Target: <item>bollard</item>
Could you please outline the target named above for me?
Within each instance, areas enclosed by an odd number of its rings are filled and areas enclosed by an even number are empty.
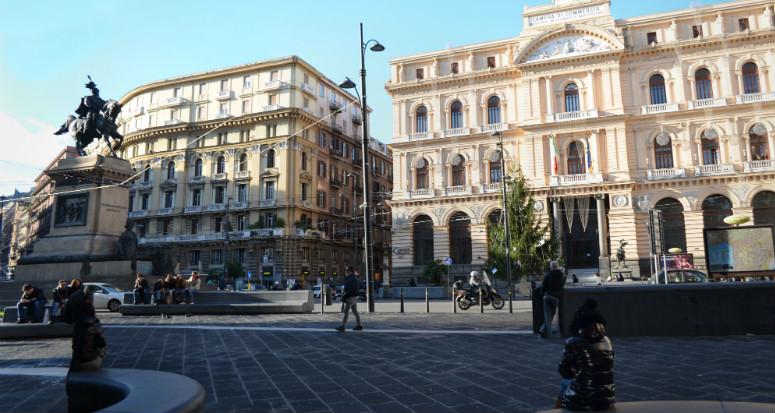
[[[321,285],[321,314],[324,314],[325,312],[325,305],[326,291]]]
[[[509,313],[512,313],[513,315],[513,307],[512,300],[513,292],[510,288],[508,291],[509,297]]]
[[[456,308],[457,291],[456,287],[453,287],[452,301],[453,313],[454,313],[456,314],[457,310],[456,312],[457,306]]]
[[[479,299],[480,309],[480,313],[484,313],[483,295],[483,291],[480,285],[479,290]]]
[[[425,291],[425,299],[426,309],[426,313],[428,313],[430,312],[429,303],[429,296],[428,289],[426,286]]]
[[[400,295],[400,313],[404,313],[404,292],[403,288],[401,288]]]

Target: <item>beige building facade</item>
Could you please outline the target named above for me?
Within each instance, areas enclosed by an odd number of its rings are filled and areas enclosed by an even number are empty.
[[[393,100],[394,191],[393,196],[393,263],[396,280],[416,275],[427,260],[451,258],[462,270],[483,265],[487,258],[487,221],[498,216],[501,204],[500,187],[504,173],[500,168],[494,132],[503,133],[506,171],[519,166],[535,192],[535,211],[551,222],[560,242],[561,256],[572,270],[609,273],[611,258],[622,239],[631,277],[648,274],[653,248],[648,223],[650,210],[662,211],[661,232],[665,235],[657,250],[676,248],[695,255],[695,265],[704,267],[703,228],[724,225],[722,218],[733,213],[751,216],[754,224],[772,224],[775,220],[775,35],[772,1],[746,0],[633,18],[615,20],[607,0],[556,0],[551,4],[523,8],[523,31],[514,38],[394,59],[391,63],[391,80],[385,85]]]
[[[120,99],[123,106],[121,131],[125,137],[122,155],[140,172],[130,189],[130,219],[135,223],[141,246],[148,249],[155,247],[170,249],[184,271],[198,270],[209,274],[222,273],[226,262],[239,262],[255,281],[260,276],[267,283],[284,277],[311,279],[342,276],[346,266],[362,264],[362,229],[358,206],[363,202],[361,151],[361,113],[357,101],[305,61],[294,56],[159,81],[136,88]],[[380,196],[391,191],[392,157],[386,145],[372,139],[370,153],[373,202],[380,203]],[[379,274],[384,272],[383,260],[390,247],[389,219],[378,220],[374,236]]]

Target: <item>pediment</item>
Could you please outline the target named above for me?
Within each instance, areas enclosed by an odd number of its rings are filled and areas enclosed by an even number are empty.
[[[545,33],[532,40],[519,54],[514,61],[519,64],[526,64],[554,60],[560,60],[574,57],[608,52],[623,49],[624,45],[617,37],[603,30],[589,26],[576,26],[566,25],[566,27]]]
[[[279,170],[276,168],[267,168],[267,169],[259,175],[262,177],[275,177],[279,176]]]

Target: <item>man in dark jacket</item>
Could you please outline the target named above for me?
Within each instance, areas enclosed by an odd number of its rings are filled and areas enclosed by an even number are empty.
[[[73,325],[72,357],[69,371],[92,371],[100,368],[108,347],[102,335],[99,321],[96,316],[92,297],[84,292],[80,280],[76,279],[71,284],[71,294],[66,305],[64,317],[65,322]]]
[[[550,261],[550,270],[545,276],[542,284],[544,317],[544,323],[540,330],[541,336],[547,338],[553,336],[553,321],[566,280],[563,272],[559,269],[559,265],[557,261]]]
[[[337,331],[344,332],[350,310],[352,311],[356,318],[356,325],[353,329],[357,331],[363,329],[358,311],[357,310],[357,301],[359,293],[359,281],[354,271],[352,266],[347,266],[347,275],[345,279],[342,301],[344,304],[344,313],[342,325],[336,328]]]
[[[146,300],[146,296],[149,290],[149,286],[147,281],[141,273],[138,273],[135,280],[133,292],[134,292],[134,304],[147,304]]]
[[[59,280],[57,287],[53,289],[52,294],[52,305],[49,324],[50,324],[61,319],[61,314],[63,311],[67,300],[69,296],[69,288],[65,280]]]
[[[39,288],[35,287],[30,284],[24,284],[22,291],[23,293],[17,305],[17,323],[19,324],[27,322],[33,323],[39,323],[43,321],[45,310],[46,300],[44,292]]]
[[[566,342],[562,360],[559,366],[559,372],[563,379],[562,390],[558,399],[558,407],[564,408],[576,411],[597,411],[609,409],[615,402],[615,388],[613,376],[614,354],[611,342],[605,333],[604,318],[595,310],[586,310],[579,318],[578,322],[580,335],[569,338]]]

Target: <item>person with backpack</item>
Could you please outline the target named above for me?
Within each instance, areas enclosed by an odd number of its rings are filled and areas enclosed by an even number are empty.
[[[352,266],[347,266],[347,275],[345,279],[342,300],[344,304],[344,314],[342,324],[335,329],[340,332],[344,332],[350,310],[352,311],[356,319],[356,325],[353,330],[358,331],[362,330],[363,328],[357,308],[357,301],[359,293],[359,281]]]

